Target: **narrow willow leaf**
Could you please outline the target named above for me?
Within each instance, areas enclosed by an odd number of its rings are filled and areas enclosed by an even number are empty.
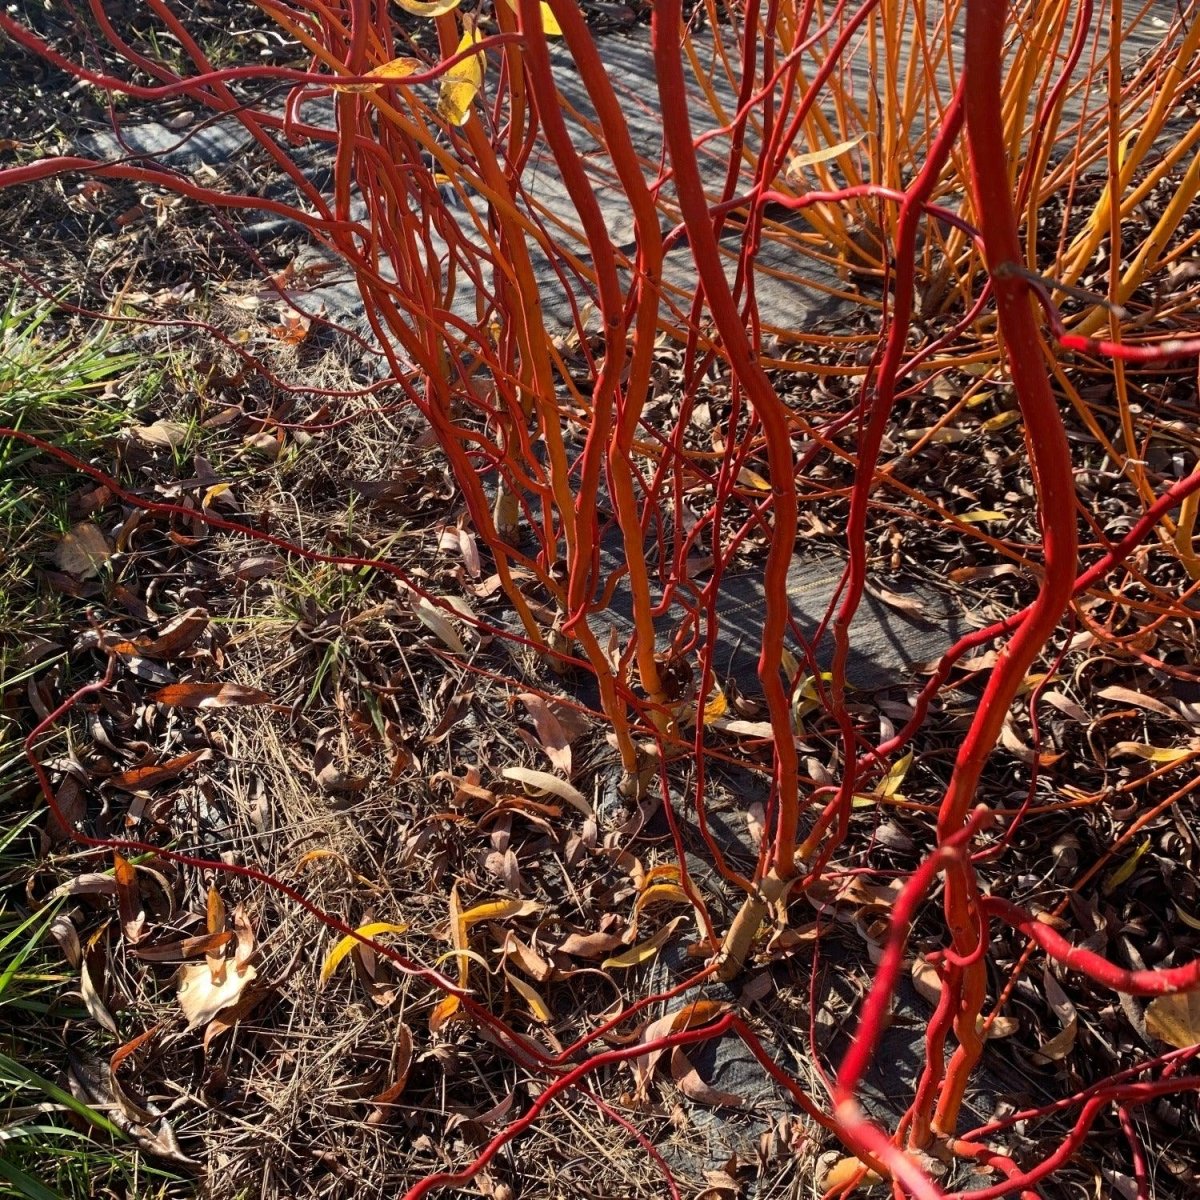
[[[666,925],[650,938],[632,947],[627,951],[604,960],[601,966],[605,969],[619,968],[626,969],[639,965],[652,959],[669,939],[684,918],[678,916]]]
[[[502,777],[556,795],[586,816],[590,817],[594,815],[591,806],[577,788],[566,781],[550,773],[522,767],[506,767],[501,772]]]
[[[536,902],[505,899],[482,903],[468,910],[460,916],[460,920],[464,938],[464,944],[458,948],[465,950],[465,933],[472,925],[481,921],[494,920],[501,920],[512,917],[533,915],[540,911],[540,907]]]
[[[803,167],[829,161],[838,157],[853,148],[861,141],[865,134],[861,133],[855,137],[833,145],[797,155],[791,158],[786,169],[786,174],[789,180],[793,179]]]
[[[332,976],[338,966],[354,949],[362,944],[355,936],[347,935],[340,939],[327,956],[322,966],[320,974],[320,982],[323,987]],[[363,938],[373,938],[384,933],[404,933],[408,928],[407,924],[400,924],[385,922],[371,922],[356,928],[356,934]]]
[[[913,761],[913,752],[909,751],[889,769],[887,774],[876,790],[876,795],[885,798],[891,798],[899,796],[899,790]]]
[[[466,647],[458,633],[447,619],[432,602],[424,597],[413,595],[413,610],[418,619],[452,651],[457,654],[466,654]]]
[[[995,510],[984,510],[980,509],[957,515],[955,519],[964,523],[981,523],[1007,519],[1007,513]]]
[[[1123,741],[1115,744],[1112,750],[1113,755],[1135,756],[1151,762],[1163,764],[1177,763],[1194,756],[1196,751],[1182,747],[1157,747],[1148,744],[1129,741]]]
[[[545,1024],[549,1023],[552,1017],[551,1011],[546,1003],[532,986],[506,970],[505,975],[508,982],[523,999],[537,1021]]]
[[[1138,846],[1105,880],[1102,885],[1102,891],[1104,895],[1109,895],[1133,876],[1143,856],[1151,849],[1152,841],[1148,836]]]

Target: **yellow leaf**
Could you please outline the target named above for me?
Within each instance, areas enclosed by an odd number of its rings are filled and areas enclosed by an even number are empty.
[[[637,898],[634,911],[639,912],[644,908],[654,904],[663,903],[672,903],[685,904],[690,903],[690,899],[682,887],[673,883],[655,883],[645,888]]]
[[[468,978],[467,941],[466,930],[463,924],[457,886],[455,883],[452,887],[449,899],[449,922],[450,934],[458,962],[458,981],[460,989],[466,987]],[[436,1007],[430,1018],[429,1025],[431,1033],[435,1033],[452,1017],[456,1014],[460,1006],[459,997],[447,994]]]
[[[798,688],[798,692],[807,699],[816,702],[820,702],[821,693],[818,687],[817,679],[811,675],[807,675]],[[820,681],[825,684],[831,683],[833,677],[831,672],[820,672]]]
[[[520,915],[528,915],[540,911],[540,906],[532,901],[500,900],[481,903],[462,913],[456,884],[451,890],[449,901],[449,926],[453,950],[442,958],[454,956],[458,962],[458,986],[464,990],[468,984],[470,959],[479,957],[468,948],[468,935],[470,926],[480,921],[497,920]],[[458,996],[445,996],[430,1016],[430,1031],[436,1033],[460,1008]]]
[[[1147,837],[1139,845],[1128,858],[1107,877],[1103,883],[1102,888],[1103,894],[1108,895],[1132,877],[1141,859],[1151,847],[1151,838]]]
[[[396,0],[400,7],[411,14],[428,18],[436,17],[452,11],[459,6],[460,0]]]
[[[324,987],[338,966],[354,949],[362,944],[355,936],[347,935],[340,939],[326,957],[320,972],[320,985]],[[400,924],[385,922],[371,922],[356,928],[356,934],[363,938],[374,938],[383,933],[404,933],[408,928],[407,924]]]
[[[454,126],[464,125],[470,114],[472,102],[483,83],[485,56],[481,53],[465,58],[449,69],[443,77],[438,106],[439,115]],[[477,30],[472,27],[465,31],[455,53],[462,53],[483,40]]]
[[[855,137],[833,145],[797,155],[791,158],[786,169],[786,174],[789,180],[793,180],[803,166],[813,165],[831,160],[840,156],[858,144],[866,134],[861,133]]]
[[[449,912],[449,928],[451,941],[455,950],[466,951],[468,947],[466,928],[463,922],[457,884],[453,884],[448,902]],[[459,982],[462,987],[466,987],[468,966],[465,958],[459,958]]]
[[[861,1186],[869,1186],[883,1181],[880,1176],[866,1166],[862,1161],[855,1157],[846,1157],[838,1160],[828,1169],[822,1178],[820,1188],[827,1193],[840,1192],[845,1190],[851,1182],[857,1180]]]
[[[678,864],[669,863],[657,865],[644,873],[639,882],[639,888],[643,891],[653,884],[665,881],[678,882],[681,876]]]
[[[703,714],[704,725],[708,725],[722,717],[728,711],[728,702],[723,690],[718,687],[710,696],[704,707]]]
[[[772,489],[770,482],[760,475],[748,468],[743,467],[738,472],[737,481],[744,486],[760,491],[768,492]]]
[[[604,969],[616,968],[625,969],[639,965],[652,959],[669,939],[683,918],[677,917],[667,924],[650,938],[634,946],[620,954],[607,959],[601,964]]]
[[[956,519],[964,523],[980,523],[1007,519],[1007,514],[1001,511],[981,509],[958,515]]]
[[[480,904],[466,911],[460,918],[460,924],[463,934],[463,943],[457,949],[465,949],[466,931],[476,922],[490,920],[501,920],[512,917],[532,915],[540,911],[540,907],[536,902],[504,899]]]
[[[343,93],[363,93],[372,91],[386,82],[404,78],[422,69],[423,64],[414,58],[399,57],[374,68],[366,73],[367,77],[379,81],[375,83],[345,84],[333,84],[333,91]]]
[[[909,751],[889,769],[888,773],[875,790],[876,795],[883,798],[893,798],[899,794],[899,789],[911,765],[913,758],[913,752]]]
[[[562,32],[553,12],[548,4],[543,0],[539,5],[543,30],[547,36],[560,36]],[[508,7],[514,11],[518,11],[515,0],[506,0]]]
[[[1185,1049],[1200,1042],[1200,991],[1160,996],[1151,1001],[1145,1012],[1145,1021],[1147,1029],[1154,1037],[1176,1048]]]
[[[552,1015],[548,1006],[532,986],[506,970],[505,975],[507,980],[523,999],[536,1019],[543,1024],[549,1023]]]
[[[984,420],[981,424],[981,429],[986,432],[995,432],[1003,429],[1015,423],[1021,419],[1020,410],[1014,409],[1002,412]]]
[[[1114,746],[1112,752],[1115,755],[1135,756],[1148,761],[1164,764],[1175,763],[1194,756],[1195,751],[1187,748],[1178,748],[1156,747],[1148,744],[1129,741],[1121,741]]]

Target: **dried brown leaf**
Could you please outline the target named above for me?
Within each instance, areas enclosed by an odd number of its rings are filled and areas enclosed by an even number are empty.
[[[670,1063],[672,1077],[679,1091],[686,1097],[694,1102],[710,1107],[739,1107],[745,1102],[743,1097],[733,1093],[717,1089],[704,1081],[688,1059],[682,1047],[677,1046],[673,1050]]]
[[[112,787],[131,792],[142,791],[177,778],[200,759],[210,757],[210,752],[206,750],[194,750],[178,756],[163,763],[145,765],[130,769],[110,778],[108,782]]]
[[[572,770],[572,754],[567,735],[558,719],[550,709],[545,699],[533,693],[518,693],[518,699],[524,704],[532,719],[540,742],[552,765],[569,778]]]
[[[1075,1008],[1047,966],[1043,971],[1043,982],[1047,1001],[1062,1027],[1060,1032],[1042,1044],[1033,1056],[1034,1061],[1044,1065],[1065,1059],[1073,1050],[1078,1030],[1078,1016]]]
[[[1200,1043],[1200,991],[1193,991],[1161,996],[1152,999],[1145,1012],[1145,1022],[1148,1032],[1154,1037],[1176,1048],[1185,1049]]]
[[[115,1036],[120,1036],[118,1025],[106,1005],[94,981],[86,955],[80,963],[81,979],[81,994],[88,1012],[102,1027]]]
[[[112,557],[112,549],[105,535],[93,522],[85,521],[77,524],[60,539],[55,552],[55,562],[61,570],[81,580],[96,577]]]
[[[158,420],[149,425],[131,427],[128,434],[147,445],[163,449],[173,449],[183,444],[189,433],[188,427],[182,423],[168,420]]]

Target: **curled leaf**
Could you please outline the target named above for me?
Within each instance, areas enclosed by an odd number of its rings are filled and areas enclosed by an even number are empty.
[[[602,967],[606,969],[626,969],[637,966],[653,959],[661,948],[671,937],[682,921],[684,917],[677,917],[659,930],[650,938],[632,947],[627,951],[604,960]]]
[[[665,903],[686,904],[690,903],[690,899],[685,890],[677,884],[671,883],[655,883],[645,888],[639,895],[635,903],[635,912],[640,912],[643,908],[656,904]]]
[[[180,972],[178,995],[179,1004],[188,1022],[187,1030],[193,1030],[205,1024],[223,1010],[232,1006],[238,1001],[246,985],[257,976],[254,966],[248,965],[240,972],[235,968],[225,971],[223,980],[219,983],[214,981],[207,962],[187,964]]]
[[[320,983],[323,987],[331,977],[340,963],[356,948],[362,945],[357,936],[347,935],[339,940],[327,956],[322,966],[320,976]],[[371,922],[358,927],[355,932],[361,938],[374,938],[383,933],[404,933],[408,928],[407,924],[399,924],[387,922]]]
[[[506,767],[501,772],[502,777],[508,780],[522,783],[530,787],[554,794],[588,817],[594,816],[593,810],[582,794],[572,785],[559,777],[549,773],[521,767]]]
[[[450,68],[443,77],[438,105],[438,114],[452,125],[459,126],[465,124],[470,114],[472,104],[482,85],[484,73],[485,57],[480,53],[465,58]],[[462,53],[483,40],[472,25],[465,30],[455,53]],[[406,7],[415,0],[403,0]]]
[[[839,157],[857,145],[866,134],[861,133],[853,138],[842,141],[830,146],[793,156],[789,161],[786,171],[787,178],[794,181],[799,175],[800,169],[806,166],[819,164]]]

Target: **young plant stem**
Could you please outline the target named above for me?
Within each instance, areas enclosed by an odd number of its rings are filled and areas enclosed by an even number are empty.
[[[766,608],[758,670],[774,735],[776,810],[771,869],[780,881],[795,877],[794,859],[799,819],[798,759],[791,727],[790,708],[781,670],[785,636],[790,613],[787,580],[797,534],[797,497],[788,414],[752,349],[727,281],[693,146],[687,95],[679,52],[682,18],[680,0],[663,0],[655,8],[651,33],[665,138],[671,161],[679,204],[700,280],[733,375],[743,389],[763,429],[773,496],[774,530],[765,570]],[[745,958],[741,945],[733,947]]]
[[[964,60],[966,123],[974,203],[995,294],[999,324],[1014,389],[1025,424],[1026,439],[1043,535],[1044,565],[1039,595],[993,667],[975,716],[960,747],[938,817],[937,834],[942,843],[961,829],[972,804],[983,767],[998,739],[1011,704],[1027,672],[1061,620],[1072,596],[1077,559],[1076,500],[1069,448],[1043,359],[1043,348],[1028,286],[1019,275],[996,271],[1004,263],[1021,262],[1021,250],[1001,120],[1001,81],[1007,9],[1005,0],[968,0]],[[939,1134],[953,1135],[969,1078],[983,1048],[976,1025],[983,1006],[987,980],[986,965],[975,956],[987,934],[977,921],[978,897],[973,874],[965,868],[947,873],[944,905],[955,953],[971,964],[962,970],[954,1029],[958,1045],[948,1065],[945,1084],[930,1127]]]

